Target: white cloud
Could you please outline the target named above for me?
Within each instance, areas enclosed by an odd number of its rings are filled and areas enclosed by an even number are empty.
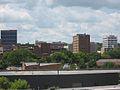
[[[8,28],[14,28],[18,29],[18,41],[23,43],[25,42],[29,42],[34,43],[34,42],[36,39],[50,42],[53,41],[60,41],[58,40],[69,42],[71,43],[72,41],[72,36],[78,33],[87,33],[91,35],[91,40],[98,41],[102,41],[102,35],[106,33],[113,33],[113,31],[115,35],[118,35],[120,32],[119,30],[120,26],[120,15],[119,10],[109,9],[103,9],[105,8],[95,10],[88,7],[77,6],[69,7],[62,6],[50,7],[56,2],[53,0],[35,0],[37,1],[31,0],[22,0],[20,4],[17,1],[13,2],[14,1],[7,3],[7,1],[3,3],[6,3],[1,5],[0,6],[0,29]]]
[[[31,16],[27,13],[28,12],[23,9],[19,9],[19,11],[15,9],[8,6],[9,5],[5,5],[3,6],[4,5],[0,6],[0,22],[12,22],[10,23],[14,22],[25,21],[27,21],[32,19]]]

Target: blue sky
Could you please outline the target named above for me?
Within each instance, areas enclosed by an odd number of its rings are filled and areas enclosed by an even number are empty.
[[[120,0],[0,0],[0,29],[17,29],[18,31],[18,42],[23,43],[29,42],[30,43],[34,43],[36,39],[37,40],[50,42],[57,41],[62,41],[70,43],[72,42],[72,36],[78,33],[86,33],[91,35],[91,41],[98,42],[102,42],[102,39],[103,35],[113,34],[119,37],[117,38],[120,39]]]

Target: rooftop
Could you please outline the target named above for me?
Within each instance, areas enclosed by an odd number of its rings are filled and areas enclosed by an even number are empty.
[[[0,75],[6,76],[13,75],[59,75],[57,74],[62,75],[69,75],[82,74],[95,74],[108,73],[120,73],[120,70],[80,70],[78,71],[2,71],[1,70]]]

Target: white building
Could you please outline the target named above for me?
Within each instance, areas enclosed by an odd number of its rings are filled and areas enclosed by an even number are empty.
[[[117,38],[116,36],[112,35],[107,35],[109,36],[105,36],[103,39],[103,43],[101,51],[102,50],[101,52],[104,52],[110,50],[114,48],[117,48],[118,47]]]

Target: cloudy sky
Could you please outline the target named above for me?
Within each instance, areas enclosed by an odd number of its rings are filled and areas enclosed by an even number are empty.
[[[102,39],[103,35],[114,34],[120,39],[120,0],[0,0],[0,29],[17,29],[18,31],[18,42],[23,43],[29,42],[30,43],[34,43],[35,40],[45,41],[49,42],[56,41],[64,41],[70,43],[72,42],[72,36],[78,33],[82,33],[80,34],[86,33],[91,35],[91,41],[98,42],[102,42]]]

